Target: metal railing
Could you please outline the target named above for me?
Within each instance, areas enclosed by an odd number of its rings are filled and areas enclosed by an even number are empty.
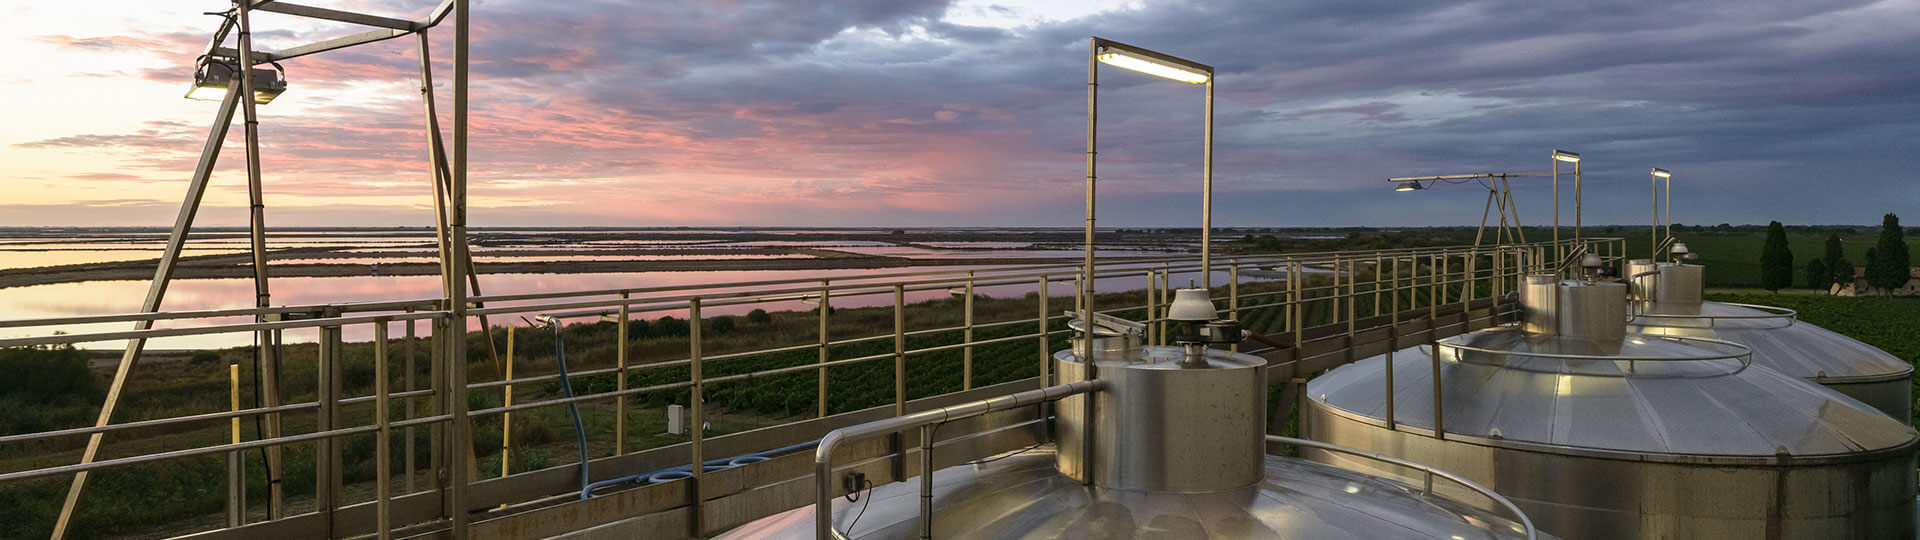
[[[853,441],[918,428],[921,436],[920,502],[919,519],[922,538],[931,538],[932,522],[934,427],[947,422],[1056,400],[1069,396],[1097,391],[1104,387],[1104,382],[1097,380],[1081,381],[940,408],[834,430],[822,439],[816,451],[814,474],[816,496],[814,514],[816,537],[820,539],[848,540],[848,536],[832,525],[833,472],[832,459],[840,445]]]
[[[1278,443],[1312,448],[1324,451],[1346,454],[1422,472],[1423,482],[1418,492],[1424,495],[1433,495],[1434,478],[1438,477],[1458,484],[1490,500],[1501,507],[1513,518],[1513,523],[1524,533],[1526,540],[1537,540],[1537,530],[1528,516],[1509,500],[1495,492],[1463,477],[1428,466],[1372,452],[1316,441],[1273,435],[1267,435],[1266,440],[1271,443]]]
[[[42,466],[0,472],[0,490],[19,481],[182,458],[223,455],[257,467],[270,461],[274,481],[284,474],[278,452],[293,445],[313,445],[314,512],[287,514],[279,482],[272,482],[266,519],[248,518],[245,472],[228,474],[229,521],[215,530],[236,536],[312,528],[315,535],[334,536],[371,533],[374,521],[408,526],[481,511],[484,518],[512,515],[494,508],[567,490],[536,469],[468,484],[445,482],[447,468],[474,464],[469,440],[487,417],[573,404],[609,403],[617,414],[611,441],[598,435],[595,459],[627,463],[655,448],[636,448],[627,416],[637,397],[671,391],[690,393],[691,432],[679,439],[697,465],[705,445],[703,394],[717,386],[782,375],[815,373],[813,419],[866,405],[835,401],[834,390],[851,388],[829,376],[841,366],[893,364],[892,415],[908,415],[907,363],[939,355],[957,355],[962,381],[938,392],[959,391],[1012,377],[1042,388],[1052,385],[1049,363],[1067,304],[1052,292],[1082,281],[1079,264],[1049,263],[1019,266],[522,294],[471,297],[464,319],[456,319],[444,300],[412,300],[67,317],[0,322],[38,335],[0,338],[0,347],[62,346],[130,339],[268,333],[271,347],[311,347],[312,397],[87,427],[0,434],[0,444],[53,445],[77,437],[145,430],[191,431],[237,420],[270,420],[247,440],[141,452],[91,463]],[[1443,308],[1501,299],[1527,274],[1542,271],[1552,243],[1493,246],[1456,246],[1220,257],[1210,271],[1227,279],[1213,291],[1226,317],[1242,320],[1303,358],[1326,346],[1345,344],[1348,362],[1360,335],[1386,325],[1398,346],[1398,327],[1425,310],[1430,329]],[[610,318],[618,338],[610,352],[582,348],[572,378],[612,377],[616,383],[563,398],[526,391],[559,379],[558,373],[527,362],[511,378],[447,354],[453,339],[494,339],[471,325],[479,316],[541,315],[569,318]],[[1123,314],[1150,325],[1150,344],[1167,342],[1165,311],[1178,278],[1201,270],[1188,256],[1107,261],[1098,269],[1099,313]],[[812,317],[807,334],[764,343],[731,342],[704,329],[715,315],[740,315],[755,306],[781,314],[786,325]],[[402,438],[401,457],[375,455],[375,470],[399,469],[394,478],[378,473],[373,494],[347,489],[341,450],[357,437]],[[629,340],[629,323],[660,314],[692,320],[687,336]],[[989,375],[976,367],[982,360],[1010,366],[1009,344],[1032,344],[1029,366]],[[75,324],[169,321],[177,327],[56,333]],[[380,386],[355,390],[346,385],[342,367],[362,368],[371,360]],[[1621,263],[1619,239],[1589,239],[1611,264]],[[281,434],[278,420],[312,418],[312,430]],[[366,504],[380,520],[335,519]],[[510,404],[480,400],[511,386],[519,388]],[[477,484],[497,482],[521,488],[469,494]],[[687,502],[696,518],[704,514],[705,498],[692,495]],[[967,298],[949,305],[922,302],[949,297],[957,289]],[[428,464],[416,463],[414,445],[425,443]],[[691,484],[701,491],[702,467],[693,466]],[[777,355],[793,357],[777,362],[743,365]],[[244,389],[237,377],[228,389],[236,398]],[[391,338],[392,324],[404,325],[403,338]],[[257,449],[270,455],[257,459],[239,452]],[[988,346],[1002,350],[996,358],[982,354]],[[1251,353],[1286,352],[1268,345]],[[767,441],[769,449],[796,441]]]

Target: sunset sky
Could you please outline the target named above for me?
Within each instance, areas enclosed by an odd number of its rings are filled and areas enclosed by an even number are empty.
[[[1444,225],[1477,222],[1485,191],[1469,184],[1411,194],[1391,193],[1388,176],[1544,170],[1554,147],[1583,153],[1588,223],[1647,223],[1649,166],[1674,171],[1675,220],[1685,223],[1876,223],[1883,212],[1920,212],[1920,0],[1755,2],[1319,1],[688,0],[671,2],[475,0],[471,221],[477,226],[1078,226],[1082,199],[1087,36],[1097,35],[1211,63],[1217,67],[1217,226]],[[90,0],[0,5],[0,62],[0,225],[170,225],[217,103],[183,99],[195,60],[227,4],[217,0]],[[270,226],[423,226],[431,223],[415,40],[409,37],[287,61],[288,92],[259,109]],[[1197,226],[1203,90],[1108,67],[1101,72],[1102,224]],[[200,223],[244,225],[245,183],[236,124]],[[255,16],[256,49],[270,51],[356,32],[362,28],[262,13]],[[431,9],[431,0],[301,0],[305,4],[414,19]],[[451,23],[431,32],[442,111],[450,110]],[[1539,225],[1549,212],[1545,182],[1515,180],[1526,222]]]

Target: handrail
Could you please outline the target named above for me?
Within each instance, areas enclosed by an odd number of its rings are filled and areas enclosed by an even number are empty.
[[[1719,315],[1707,314],[1667,314],[1642,312],[1636,317],[1647,318],[1688,319],[1703,319],[1708,321],[1708,327],[1714,327],[1716,322],[1720,320],[1745,320],[1786,319],[1790,322],[1785,326],[1791,326],[1797,322],[1797,310],[1782,307],[1752,304],[1724,302],[1717,303],[1761,311],[1765,313],[1754,315],[1726,314]]]
[[[816,452],[815,473],[816,491],[815,520],[816,538],[823,540],[849,540],[848,536],[832,526],[832,456],[840,445],[852,441],[922,427],[921,471],[922,497],[920,518],[924,536],[931,526],[932,438],[926,427],[946,422],[1059,399],[1067,396],[1097,391],[1105,387],[1103,380],[1091,379],[944,407],[833,430],[823,437]]]
[[[1299,446],[1303,446],[1361,457],[1397,466],[1423,471],[1425,479],[1421,493],[1428,495],[1433,493],[1433,478],[1437,476],[1454,482],[1480,494],[1500,505],[1517,518],[1519,525],[1523,528],[1527,540],[1537,540],[1537,530],[1528,516],[1509,500],[1495,492],[1461,476],[1425,465],[1376,453],[1323,442],[1267,434],[1266,441]]]
[[[1752,349],[1748,346],[1730,341],[1713,338],[1685,336],[1663,336],[1647,335],[1652,338],[1669,341],[1699,341],[1737,348],[1740,352],[1707,355],[1654,357],[1655,356],[1626,356],[1561,353],[1530,352],[1496,349],[1452,343],[1442,340],[1434,342],[1439,346],[1464,351],[1548,359],[1604,361],[1659,362],[1705,361],[1727,359],[1740,359],[1743,367],[1750,366],[1752,361]]]

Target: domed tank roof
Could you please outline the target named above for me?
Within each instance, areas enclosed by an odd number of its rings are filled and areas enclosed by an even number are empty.
[[[1497,515],[1445,498],[1424,496],[1407,484],[1303,460],[1267,456],[1264,481],[1246,488],[1202,493],[1156,492],[1090,487],[1054,471],[1053,446],[1043,446],[1033,451],[994,461],[937,470],[934,477],[934,537],[962,539],[1146,538],[1169,539],[1524,539],[1523,528]],[[879,486],[854,503],[841,498],[834,501],[835,523],[857,540],[918,538],[918,481]],[[719,536],[723,539],[813,539],[813,510],[810,506],[762,519]]]
[[[1809,323],[1798,321],[1790,311],[1771,307],[1712,302],[1698,304],[1656,302],[1650,304],[1629,324],[1630,331],[1679,336],[1712,337],[1744,344],[1754,349],[1754,363],[1797,377],[1808,378],[1824,384],[1838,384],[1911,378],[1913,366],[1887,352],[1857,340]]]
[[[1439,370],[1443,428],[1449,438],[1465,438],[1488,444],[1539,447],[1563,453],[1590,453],[1684,462],[1773,461],[1783,454],[1802,460],[1851,459],[1863,453],[1911,447],[1920,436],[1912,428],[1860,402],[1789,375],[1744,361],[1745,350],[1732,343],[1634,333],[1616,344],[1524,332],[1512,326],[1479,331],[1443,340]],[[1341,414],[1376,424],[1386,424],[1385,358],[1375,357],[1334,369],[1309,383],[1310,396]],[[1433,426],[1433,365],[1424,346],[1398,350],[1393,361],[1394,423],[1431,430]]]

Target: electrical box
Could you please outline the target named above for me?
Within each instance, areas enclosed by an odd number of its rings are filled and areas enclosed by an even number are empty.
[[[674,435],[683,435],[687,434],[686,423],[685,407],[677,404],[672,404],[667,407],[667,433]]]

